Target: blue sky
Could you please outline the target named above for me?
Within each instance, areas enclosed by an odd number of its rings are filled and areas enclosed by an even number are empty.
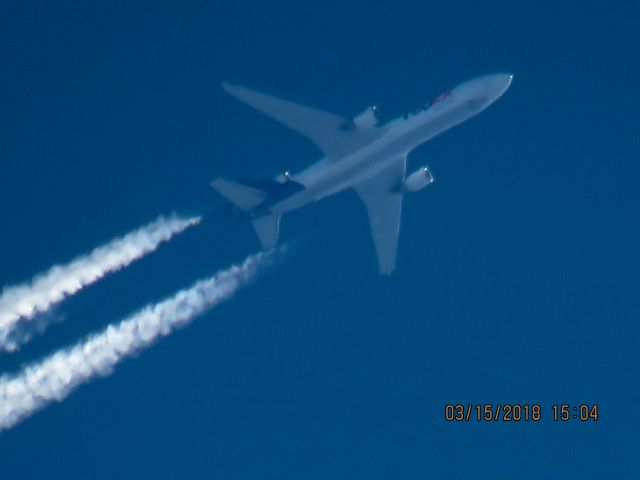
[[[235,297],[136,358],[0,436],[2,478],[86,478],[393,478],[491,478],[632,477],[637,470],[639,329],[638,200],[638,34],[640,14],[634,2],[560,2],[548,7],[519,2],[378,2],[365,8],[356,3],[307,3],[161,2],[97,6],[68,2],[5,2],[0,8],[1,53],[0,212],[6,227],[0,241],[0,285],[16,284],[149,221],[161,213],[205,214],[204,222],[145,259],[73,297],[54,312],[67,319],[14,355],[0,355],[0,371],[9,372],[255,252],[259,245],[248,225],[223,215],[224,206],[207,185],[215,176],[271,176],[286,169],[298,171],[320,157],[308,141],[222,93],[223,79],[348,116],[375,102],[386,120],[410,111],[454,85],[487,72],[512,71],[516,77],[509,92],[486,112],[412,152],[410,168],[430,164],[437,181],[431,188],[406,198],[396,273],[391,278],[379,278],[365,211],[354,194],[346,192],[283,218],[282,239],[296,241],[289,257]],[[445,403],[541,403],[546,418],[538,423],[446,423]],[[600,422],[556,424],[550,418],[552,403],[599,403]]]

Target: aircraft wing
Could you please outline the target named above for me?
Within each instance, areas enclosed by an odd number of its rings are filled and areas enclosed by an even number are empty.
[[[366,207],[370,222],[373,238],[377,253],[380,274],[389,274],[395,269],[398,240],[400,227],[403,193],[401,189],[405,177],[406,165],[406,159],[402,158],[372,178],[354,187]]]
[[[223,83],[222,88],[232,96],[280,122],[310,139],[329,158],[337,158],[346,153],[360,137],[340,131],[344,126],[348,124],[348,120],[340,116],[323,111],[300,105],[239,86]]]

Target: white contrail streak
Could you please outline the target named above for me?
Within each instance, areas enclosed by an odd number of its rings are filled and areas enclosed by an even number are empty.
[[[213,277],[199,281],[192,286],[159,303],[144,308],[118,324],[109,326],[104,330],[69,348],[60,350],[42,361],[26,367],[15,376],[0,376],[0,431],[11,427],[23,419],[55,400],[62,401],[78,386],[98,376],[107,376],[118,363],[148,346],[159,337],[168,335],[178,327],[186,325],[196,316],[232,295],[255,275],[258,269],[272,256],[274,252],[263,252],[248,258],[241,264],[220,272]]]
[[[48,321],[30,322],[35,324],[25,328],[25,324],[34,318],[35,314],[47,311],[50,307],[98,280],[108,273],[118,270],[156,249],[160,243],[168,240],[173,236],[200,222],[200,217],[183,218],[173,215],[167,218],[161,216],[153,222],[93,250],[90,254],[78,257],[66,265],[52,267],[48,272],[38,275],[29,283],[5,288],[0,295],[0,349],[13,352],[21,344],[27,341],[36,330],[43,330]]]

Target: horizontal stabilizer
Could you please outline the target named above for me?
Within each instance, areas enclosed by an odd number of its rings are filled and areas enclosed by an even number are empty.
[[[211,186],[221,195],[237,207],[244,212],[248,212],[263,201],[267,197],[267,193],[252,187],[225,179],[219,178],[211,182]]]
[[[265,249],[269,249],[273,247],[277,244],[279,233],[279,224],[281,215],[277,214],[278,215],[266,215],[253,219],[252,222],[263,248]]]

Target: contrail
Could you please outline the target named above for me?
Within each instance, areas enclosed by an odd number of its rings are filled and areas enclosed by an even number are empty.
[[[44,329],[50,322],[46,319],[35,322],[31,322],[36,314],[47,311],[50,307],[98,280],[108,273],[118,270],[156,249],[160,243],[168,240],[173,236],[200,222],[200,217],[183,218],[175,215],[166,218],[161,216],[153,222],[95,249],[89,254],[78,257],[66,265],[52,267],[48,272],[38,275],[29,283],[5,288],[0,295],[0,349],[15,351],[19,345],[27,341],[36,331]]]
[[[118,363],[153,343],[158,337],[168,335],[178,327],[186,325],[196,316],[232,295],[252,278],[260,267],[273,257],[274,250],[250,256],[242,263],[220,272],[210,278],[199,281],[192,286],[157,304],[148,306],[119,323],[108,327],[104,330],[71,347],[60,350],[42,361],[26,367],[15,376],[4,375],[0,377],[0,431],[9,428],[55,400],[62,401],[78,386],[96,377],[109,375]]]

